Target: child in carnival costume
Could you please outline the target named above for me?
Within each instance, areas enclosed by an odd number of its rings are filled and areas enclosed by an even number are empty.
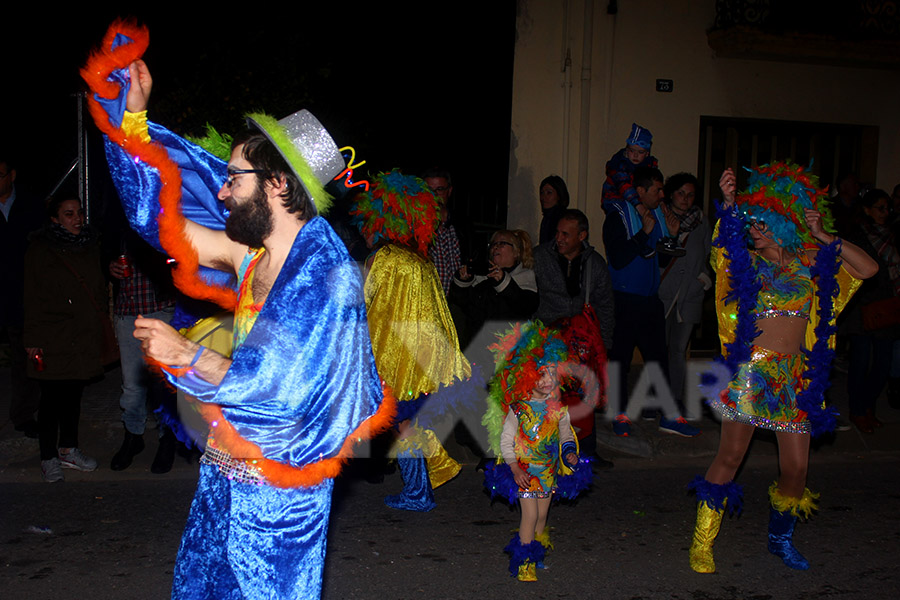
[[[733,375],[729,384],[709,405],[723,417],[719,451],[705,476],[697,476],[690,486],[698,500],[697,520],[690,552],[690,566],[699,573],[715,572],[712,550],[725,511],[741,511],[741,489],[733,480],[757,426],[775,431],[779,449],[780,477],[769,489],[771,505],[768,535],[768,549],[792,569],[809,569],[809,562],[793,547],[792,536],[797,517],[809,517],[818,496],[805,488],[810,438],[834,429],[835,412],[823,404],[834,350],[835,319],[864,279],[875,274],[878,265],[856,246],[830,233],[832,222],[825,191],[818,188],[818,179],[799,165],[778,162],[752,169],[747,189],[735,197],[736,177],[729,168],[720,179],[724,200],[720,207],[711,260],[717,274],[716,301],[723,361]]]
[[[546,519],[554,495],[571,500],[590,486],[592,474],[588,459],[579,460],[577,442],[566,407],[560,400],[559,377],[567,361],[566,345],[558,331],[546,327],[538,320],[518,325],[501,336],[498,342],[489,348],[496,356],[496,369],[483,422],[488,429],[491,449],[498,455],[498,461],[485,469],[485,485],[492,496],[519,503],[521,514],[519,530],[504,550],[511,555],[509,571],[521,581],[536,581],[536,568],[541,567],[546,551],[552,548]]]
[[[394,171],[375,176],[370,189],[357,195],[350,213],[371,251],[366,263],[365,296],[372,344],[379,375],[396,393],[398,400],[395,449],[404,484],[401,494],[387,497],[384,502],[392,508],[429,512],[435,505],[433,490],[457,475],[461,467],[446,452],[430,427],[434,421],[451,412],[458,402],[474,403],[477,399],[478,382],[472,381],[472,367],[460,350],[456,332],[435,266],[428,258],[428,250],[440,220],[441,205],[423,180]]]

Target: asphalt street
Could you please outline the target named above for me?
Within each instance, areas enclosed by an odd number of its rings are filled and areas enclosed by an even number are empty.
[[[886,426],[869,437],[850,429],[814,445],[808,486],[822,494],[818,515],[796,528],[795,543],[813,565],[809,572],[792,571],[766,551],[767,487],[777,475],[775,440],[768,435],[758,435],[738,479],[745,491],[745,509],[739,517],[726,518],[716,545],[717,574],[697,575],[689,569],[687,556],[696,508],[686,484],[708,466],[718,441],[718,425],[708,418],[701,422],[702,436],[689,439],[659,433],[652,422],[638,423],[633,439],[614,438],[602,422],[598,449],[616,465],[598,475],[593,490],[573,504],[555,505],[550,516],[555,547],[535,583],[520,583],[509,575],[503,550],[518,523],[518,514],[505,504],[488,500],[470,454],[449,439],[448,450],[466,463],[461,475],[436,491],[437,508],[429,513],[407,513],[386,508],[381,499],[401,489],[399,474],[390,475],[379,485],[344,476],[337,482],[329,536],[323,597],[330,599],[370,598],[427,599],[509,598],[716,599],[897,598],[900,586],[897,568],[900,546],[897,473],[900,466],[900,412],[888,408],[882,397],[878,412]],[[175,557],[196,481],[197,465],[178,458],[171,473],[155,476],[148,471],[155,449],[152,427],[145,435],[148,447],[125,472],[109,471],[109,460],[122,440],[117,405],[118,371],[113,371],[86,391],[82,421],[82,447],[102,464],[96,473],[67,472],[64,484],[41,483],[37,443],[14,431],[8,421],[0,430],[0,591],[2,599],[160,599],[169,597]],[[3,416],[8,395],[7,371],[0,369]],[[844,383],[836,380],[834,401],[841,409]]]

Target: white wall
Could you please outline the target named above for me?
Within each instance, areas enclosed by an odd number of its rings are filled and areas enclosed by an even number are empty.
[[[900,181],[900,109],[900,77],[896,71],[719,58],[707,44],[706,32],[715,20],[714,0],[622,0],[616,16],[606,15],[606,1],[520,0],[513,94],[508,225],[536,234],[541,220],[536,188],[542,178],[551,173],[559,174],[568,182],[573,206],[585,211],[592,223],[592,242],[602,253],[600,195],[606,160],[622,146],[633,121],[649,128],[654,136],[653,151],[665,175],[681,171],[696,172],[700,115],[872,125],[880,128],[876,185],[889,190]],[[674,79],[674,93],[655,92],[656,78]],[[572,59],[568,85],[563,68],[567,48]],[[592,11],[592,18],[585,22],[585,7]],[[587,130],[587,141],[579,138]]]

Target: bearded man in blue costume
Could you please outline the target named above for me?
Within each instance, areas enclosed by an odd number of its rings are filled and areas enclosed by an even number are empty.
[[[278,121],[260,114],[247,119],[254,130],[235,140],[228,164],[144,119],[153,79],[140,57],[147,44],[146,30],[117,22],[81,73],[95,93],[90,110],[106,139],[110,167],[132,227],[152,244],[174,256],[183,272],[174,278],[186,292],[231,304],[235,312],[234,348],[229,358],[193,342],[159,320],[137,318],[135,332],[149,361],[163,367],[170,382],[196,399],[210,429],[197,489],[175,566],[172,598],[319,598],[333,480],[356,442],[389,425],[395,406],[390,391],[382,388],[371,351],[361,281],[340,240],[318,214],[328,202],[323,185],[344,169],[343,159],[327,132],[306,110]],[[199,282],[197,266],[216,269],[237,278],[237,294]],[[173,189],[181,204],[171,204]]]

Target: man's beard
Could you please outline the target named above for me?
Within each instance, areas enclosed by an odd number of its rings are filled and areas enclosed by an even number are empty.
[[[234,207],[226,221],[225,228],[226,235],[232,240],[241,244],[254,248],[261,248],[265,239],[272,231],[274,226],[273,215],[263,188],[258,187],[250,199]]]

